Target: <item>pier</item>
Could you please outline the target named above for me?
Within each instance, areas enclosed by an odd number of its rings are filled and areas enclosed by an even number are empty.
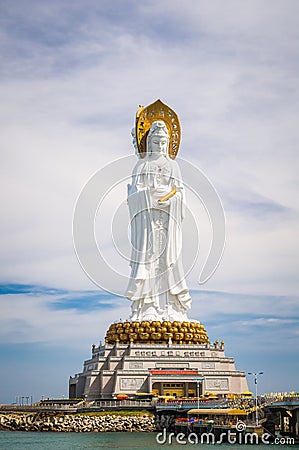
[[[299,396],[293,397],[283,397],[283,399],[272,403],[267,406],[272,413],[278,414],[279,420],[279,427],[282,435],[286,435],[294,437],[297,441],[299,438]]]

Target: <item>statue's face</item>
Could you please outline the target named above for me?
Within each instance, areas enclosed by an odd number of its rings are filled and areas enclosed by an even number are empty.
[[[163,154],[166,155],[168,150],[168,141],[167,137],[155,135],[153,135],[151,139],[151,153],[159,154]]]

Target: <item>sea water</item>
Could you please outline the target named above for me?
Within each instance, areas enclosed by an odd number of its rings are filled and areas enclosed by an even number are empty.
[[[229,447],[232,450],[245,450],[246,447],[253,450],[265,450],[266,445],[255,445],[223,444],[219,445],[195,444],[189,444],[183,445],[179,444],[173,439],[169,445],[168,441],[163,445],[157,443],[156,438],[157,433],[128,433],[114,432],[108,433],[104,432],[100,433],[66,433],[44,432],[16,432],[2,431],[0,434],[0,450],[85,450],[102,449],[135,450],[133,449],[147,450],[172,448],[175,450],[196,448],[202,450],[210,450],[214,447],[218,447],[223,450],[228,450]],[[275,450],[280,450],[297,446],[291,445],[275,445]]]

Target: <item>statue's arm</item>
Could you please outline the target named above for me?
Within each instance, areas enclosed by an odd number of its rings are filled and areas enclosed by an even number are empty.
[[[180,203],[180,204],[181,217],[182,221],[185,215],[186,200],[185,187],[182,178],[181,172],[178,163],[175,161],[172,162],[173,166],[173,172],[172,177],[173,179],[172,184],[174,189],[176,189],[176,201]]]
[[[175,188],[173,189],[167,194],[162,197],[158,200],[158,203],[162,203],[166,202],[171,198],[177,193],[177,191]]]

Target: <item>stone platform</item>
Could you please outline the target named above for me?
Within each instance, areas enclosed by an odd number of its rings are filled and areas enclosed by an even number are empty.
[[[196,397],[208,392],[223,396],[229,393],[240,394],[248,389],[245,373],[237,370],[233,358],[224,356],[224,343],[215,342],[195,343],[191,342],[173,343],[170,338],[168,343],[147,343],[135,342],[123,343],[119,342],[109,343],[106,337],[106,344],[97,346],[93,345],[91,358],[84,362],[83,371],[70,378],[69,383],[69,398],[82,398],[89,400],[113,398],[118,394],[125,394],[133,396],[140,392],[145,393],[157,394],[162,396],[187,397]]]

